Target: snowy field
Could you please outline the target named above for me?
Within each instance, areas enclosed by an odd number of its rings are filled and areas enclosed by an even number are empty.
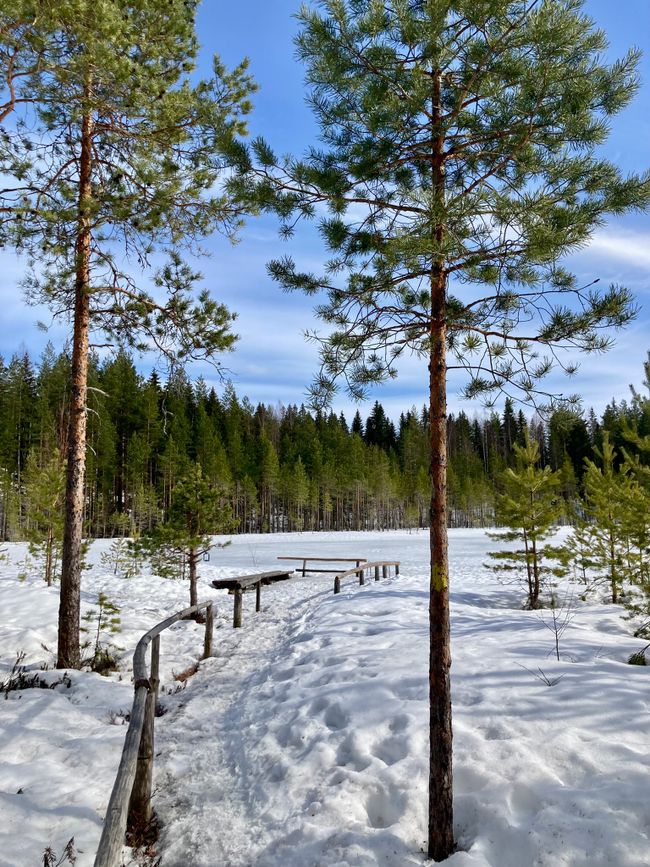
[[[427,731],[427,534],[394,532],[237,537],[203,566],[200,597],[218,599],[214,656],[182,688],[174,677],[199,657],[203,627],[181,622],[162,636],[161,699],[168,712],[156,721],[155,808],[163,825],[159,845],[162,867],[318,867],[423,864],[426,832]],[[617,607],[579,602],[561,643],[562,661],[554,659],[553,636],[536,613],[519,610],[523,594],[498,584],[482,565],[491,544],[481,531],[451,530],[456,853],[445,863],[453,867],[646,867],[650,862],[650,668],[626,665],[627,656],[641,647]],[[78,850],[77,867],[91,866],[126,729],[122,722],[131,702],[130,655],[140,635],[166,615],[187,605],[187,584],[148,577],[126,580],[109,576],[98,561],[108,542],[97,542],[91,548],[92,569],[84,575],[83,603],[88,607],[102,590],[121,608],[122,630],[114,639],[121,649],[122,670],[109,678],[74,672],[53,690],[31,689],[0,696],[0,866],[38,867],[47,845],[60,854],[72,835]],[[11,563],[0,565],[0,679],[5,679],[19,651],[34,669],[53,661],[58,594],[33,577],[17,581],[25,546],[9,545]],[[254,614],[254,595],[244,596],[244,628],[231,630],[232,598],[209,588],[209,579],[275,568],[279,554],[350,556],[401,560],[401,576],[361,587],[350,581],[339,596],[332,595],[332,576],[308,576],[262,589],[262,613]],[[49,682],[60,680],[62,672],[44,672]],[[554,686],[542,681],[538,666]]]

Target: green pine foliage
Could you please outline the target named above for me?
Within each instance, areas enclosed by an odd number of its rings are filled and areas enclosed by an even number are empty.
[[[493,539],[503,542],[518,542],[522,547],[515,548],[509,547],[489,553],[496,565],[490,566],[509,583],[516,583],[526,588],[526,609],[536,609],[543,606],[543,594],[552,591],[554,579],[562,577],[567,571],[568,552],[561,547],[548,544],[564,512],[564,505],[559,493],[561,474],[553,471],[547,466],[539,466],[540,451],[537,442],[527,437],[523,446],[514,443],[515,466],[504,471],[500,478],[500,490],[497,496],[497,522],[509,529],[488,535]]]
[[[147,556],[154,572],[164,577],[177,578],[189,578],[190,606],[197,605],[198,562],[213,548],[217,546],[211,536],[233,530],[236,526],[230,506],[224,499],[223,492],[206,478],[199,464],[193,464],[179,480],[173,489],[169,511],[165,522],[159,524],[137,541],[133,547],[136,552]]]
[[[83,615],[83,620],[86,625],[82,627],[82,631],[88,634],[89,638],[83,647],[91,649],[91,656],[86,661],[92,671],[104,674],[117,668],[117,662],[116,653],[119,649],[112,643],[112,638],[121,631],[120,608],[108,598],[106,594],[100,592],[94,605]]]
[[[34,566],[41,574],[46,584],[50,587],[58,579],[63,539],[63,508],[65,484],[65,467],[57,448],[54,451],[40,456],[33,449],[29,454],[23,477],[25,501],[25,538],[29,543],[30,569]]]
[[[602,447],[596,450],[597,461],[587,458],[584,479],[584,499],[582,505],[584,519],[579,525],[580,540],[576,548],[588,552],[588,568],[594,573],[596,580],[606,585],[612,603],[618,603],[622,587],[634,576],[629,557],[629,509],[634,483],[630,475],[628,466],[616,467],[616,452],[607,432],[603,436]]]
[[[607,38],[584,13],[581,0],[422,0],[326,0],[299,10],[298,55],[305,65],[310,100],[321,140],[303,159],[276,157],[268,143],[258,140],[242,159],[242,187],[259,206],[279,214],[282,234],[288,238],[301,218],[316,219],[328,256],[320,274],[305,270],[289,256],[270,262],[269,273],[283,288],[318,297],[317,313],[326,326],[319,338],[321,364],[311,391],[316,405],[327,406],[342,381],[354,398],[365,397],[370,387],[397,375],[401,356],[414,353],[428,365],[431,461],[431,536],[430,651],[431,711],[428,857],[441,862],[453,852],[447,518],[447,379],[450,368],[467,372],[465,394],[492,404],[504,392],[551,405],[557,397],[546,383],[552,369],[576,373],[576,363],[564,351],[595,353],[607,349],[611,331],[627,324],[637,313],[631,293],[623,286],[584,285],[561,261],[584,246],[606,218],[650,205],[650,174],[628,176],[599,155],[614,116],[628,105],[637,90],[638,50],[610,64]]]

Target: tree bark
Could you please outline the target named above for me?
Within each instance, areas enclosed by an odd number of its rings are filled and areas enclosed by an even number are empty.
[[[188,552],[189,579],[190,589],[190,607],[194,606],[198,604],[197,587],[197,582],[198,578],[197,571],[197,564],[199,555],[197,549],[191,548]]]
[[[430,553],[431,573],[429,615],[430,623],[430,747],[428,856],[436,861],[444,861],[454,850],[453,827],[452,757],[452,733],[450,671],[451,664],[449,610],[447,516],[446,488],[447,482],[446,317],[447,276],[440,250],[444,235],[443,219],[445,186],[444,167],[444,137],[439,127],[441,82],[440,76],[434,74],[432,107],[434,148],[432,166],[432,179],[434,195],[439,203],[439,212],[432,239],[438,252],[432,267],[429,376],[429,422],[431,494],[430,517]]]
[[[90,301],[91,215],[92,142],[93,124],[91,113],[87,110],[82,120],[78,211],[79,215],[75,254],[75,287],[70,409],[67,448],[67,469],[58,634],[58,668],[78,668],[80,664],[80,593],[83,528],[86,449],[88,353],[89,347]],[[86,88],[86,96],[90,96],[90,84]]]

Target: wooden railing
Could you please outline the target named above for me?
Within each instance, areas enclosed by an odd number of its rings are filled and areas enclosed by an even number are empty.
[[[122,852],[126,834],[140,835],[150,824],[152,816],[151,797],[154,749],[154,724],[159,682],[159,663],[160,633],[175,623],[205,611],[205,629],[203,659],[212,656],[213,618],[213,600],[186,609],[167,618],[143,635],[136,647],[133,658],[134,698],[120,764],[108,805],[94,867],[119,867],[122,863]],[[147,647],[151,643],[150,669],[148,672],[145,657]]]
[[[342,580],[353,575],[358,577],[359,586],[365,584],[365,570],[374,569],[374,577],[375,581],[380,581],[380,568],[384,579],[388,577],[390,567],[394,567],[395,575],[399,575],[400,561],[378,561],[374,562],[366,562],[359,564],[355,567],[336,575],[334,582],[334,594],[340,593]]]

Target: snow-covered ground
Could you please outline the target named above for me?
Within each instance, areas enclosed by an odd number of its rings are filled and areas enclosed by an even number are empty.
[[[168,712],[156,721],[155,807],[162,824],[159,850],[163,867],[309,867],[422,864],[426,832],[427,728],[427,536],[422,532],[239,536],[203,566],[201,598],[218,598],[215,653],[180,692],[173,674],[185,670],[201,653],[202,627],[183,622],[162,635],[162,700]],[[605,867],[646,867],[650,862],[650,668],[626,665],[627,657],[644,643],[632,637],[618,607],[578,602],[561,644],[562,661],[552,656],[553,638],[538,613],[522,611],[517,588],[500,586],[482,564],[492,544],[481,531],[451,530],[455,825],[459,851],[446,862],[451,867]],[[79,851],[77,867],[91,866],[126,727],[120,723],[131,702],[130,653],[144,630],[186,604],[187,584],[148,577],[125,580],[108,575],[98,561],[108,542],[92,545],[92,568],[84,577],[83,605],[91,605],[101,590],[121,607],[123,671],[108,678],[76,672],[53,690],[26,690],[0,698],[0,866],[37,867],[47,845],[59,854],[72,835]],[[232,598],[208,587],[211,578],[276,568],[276,557],[284,553],[400,559],[401,576],[359,587],[352,581],[335,597],[330,575],[300,577],[262,590],[262,613],[254,614],[254,596],[244,597],[244,628],[232,630]],[[13,544],[10,564],[0,564],[0,680],[5,678],[20,650],[34,668],[51,661],[56,632],[57,594],[32,577],[21,583],[17,578],[24,548]],[[62,672],[46,672],[43,677],[56,682]],[[544,684],[539,667],[554,686]]]

